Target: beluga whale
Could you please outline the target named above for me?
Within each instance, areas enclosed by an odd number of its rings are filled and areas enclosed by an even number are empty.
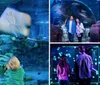
[[[28,37],[29,33],[30,33],[31,23],[31,18],[29,14],[22,12],[19,11],[10,7],[7,7],[2,14],[0,18],[0,34],[5,34],[12,35],[18,38],[23,38]]]

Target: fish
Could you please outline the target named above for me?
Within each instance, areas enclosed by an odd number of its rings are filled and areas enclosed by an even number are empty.
[[[1,34],[5,34],[12,35],[16,37],[27,37],[29,35],[31,27],[31,16],[29,14],[22,12],[19,11],[10,7],[7,7],[2,14],[0,18],[0,32]]]
[[[84,13],[80,13],[78,14],[85,18],[87,18],[87,14],[86,16]]]

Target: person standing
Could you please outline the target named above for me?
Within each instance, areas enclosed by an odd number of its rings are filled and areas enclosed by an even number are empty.
[[[66,61],[66,56],[64,55],[62,55],[59,62],[57,66],[57,74],[59,81],[59,85],[69,85],[68,78],[69,73],[70,75],[70,67],[68,63]]]
[[[74,41],[74,36],[76,33],[76,23],[73,17],[74,16],[70,16],[70,19],[67,23],[67,27],[66,25],[67,28],[69,41],[72,42]]]
[[[90,57],[87,53],[86,55],[85,48],[84,46],[80,46],[79,49],[80,56],[79,54],[78,58],[77,56],[76,63],[78,67],[78,73],[77,71],[79,80],[79,85],[90,85],[90,81],[92,74],[91,76],[92,66],[92,60],[91,55]]]
[[[83,33],[85,29],[84,30],[84,26],[82,22],[80,22],[80,21],[77,17],[76,22],[76,33],[78,40],[78,42],[82,42]]]

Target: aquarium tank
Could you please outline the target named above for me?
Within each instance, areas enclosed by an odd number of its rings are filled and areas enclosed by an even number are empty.
[[[91,85],[99,85],[100,83],[100,76],[99,74],[100,70],[99,65],[100,67],[100,55],[99,50],[100,52],[100,46],[98,45],[87,45],[89,44],[83,45],[78,45],[80,44],[76,45],[72,45],[68,44],[70,45],[66,44],[68,45],[64,44],[62,44],[58,45],[60,44],[54,45],[56,44],[51,44],[51,51],[50,55],[51,57],[50,61],[51,65],[51,69],[49,70],[51,70],[50,74],[51,72],[50,77],[50,84],[53,85],[58,85],[58,81],[57,74],[56,70],[58,62],[59,62],[61,56],[64,55],[66,56],[68,64],[70,65],[71,73],[71,78],[69,75],[69,82],[70,80],[69,84],[72,85],[78,85],[78,83],[75,76],[75,69],[74,71],[75,67],[75,63],[76,59],[77,58],[79,54],[78,50],[78,46],[84,46],[86,49],[86,53],[92,57],[93,65],[93,69],[94,67],[95,71],[92,71]]]
[[[0,39],[0,85],[8,85],[7,81],[9,80],[9,76],[8,78],[7,73],[5,70],[6,69],[5,67],[9,60],[12,56],[16,56],[19,60],[21,64],[21,65],[25,71],[25,74],[24,79],[25,85],[48,85],[48,0],[10,0],[0,0]]]

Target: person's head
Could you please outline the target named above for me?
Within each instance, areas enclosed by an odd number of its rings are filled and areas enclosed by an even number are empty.
[[[76,19],[76,23],[80,23],[79,24],[81,23],[79,19],[77,17]]]
[[[85,47],[83,46],[79,46],[79,50],[81,53],[85,52]]]
[[[59,65],[61,70],[59,70],[59,73],[62,74],[64,70],[62,69],[65,68],[65,72],[67,73],[71,72],[69,70],[69,65],[66,60],[67,59],[65,55],[62,55],[60,58],[60,60],[58,65]]]
[[[20,66],[20,62],[17,57],[13,56],[9,61],[8,64],[11,70],[17,70]]]
[[[76,17],[76,22],[79,23],[81,21],[77,18]]]
[[[70,19],[71,20],[75,19],[74,18],[71,14]]]
[[[64,55],[63,54],[60,58],[59,65],[62,67],[66,66],[66,56]]]

